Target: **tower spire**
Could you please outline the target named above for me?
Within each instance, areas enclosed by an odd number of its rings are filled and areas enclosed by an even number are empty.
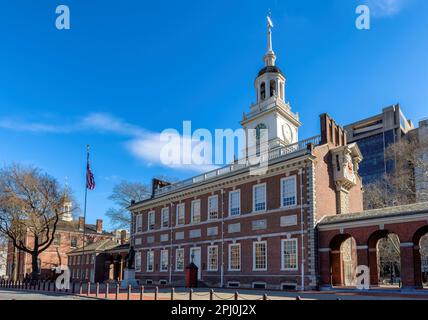
[[[273,24],[271,19],[271,15],[270,10],[267,17],[268,27],[267,25],[268,31],[268,46],[267,51],[263,59],[267,67],[268,66],[273,66],[275,65],[276,57],[272,47],[272,32]]]

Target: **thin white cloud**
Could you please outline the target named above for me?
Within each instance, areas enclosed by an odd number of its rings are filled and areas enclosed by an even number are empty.
[[[409,1],[410,0],[366,0],[366,3],[369,7],[373,16],[379,17],[386,16],[393,16],[399,13]]]
[[[103,134],[109,133],[124,136],[130,139],[125,145],[130,154],[143,162],[147,167],[160,166],[175,169],[191,171],[201,173],[219,168],[214,165],[182,164],[179,154],[172,164],[165,164],[160,158],[161,151],[166,142],[162,142],[160,138],[160,133],[153,132],[127,122],[110,114],[104,113],[92,113],[72,123],[49,123],[33,122],[7,118],[0,119],[0,128],[9,130],[33,133],[59,134],[88,131]],[[181,135],[179,139],[184,139]]]

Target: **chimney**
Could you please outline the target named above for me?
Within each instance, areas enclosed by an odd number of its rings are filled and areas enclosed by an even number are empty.
[[[84,229],[84,223],[85,225],[84,217],[79,217],[78,223],[78,227],[79,231],[83,231]]]
[[[120,237],[120,244],[122,245],[126,243],[127,239],[127,230],[121,230]]]
[[[98,233],[102,233],[102,229],[103,221],[102,219],[97,219],[96,222],[96,232]]]

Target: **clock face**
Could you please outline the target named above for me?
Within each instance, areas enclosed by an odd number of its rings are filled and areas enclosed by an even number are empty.
[[[285,142],[289,144],[292,143],[293,139],[293,131],[289,124],[284,124],[282,128],[283,132],[283,137]]]

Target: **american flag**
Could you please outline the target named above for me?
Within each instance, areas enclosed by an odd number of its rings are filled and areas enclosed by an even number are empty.
[[[90,166],[89,161],[87,165],[86,180],[86,188],[90,190],[93,190],[95,187],[95,182],[93,174],[90,168]]]

